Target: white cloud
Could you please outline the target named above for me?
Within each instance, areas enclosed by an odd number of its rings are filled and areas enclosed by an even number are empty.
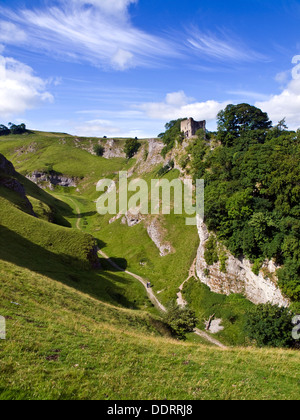
[[[183,91],[176,92],[167,94],[165,100],[162,102],[151,102],[138,105],[137,108],[145,112],[148,117],[154,119],[167,121],[180,118],[191,117],[197,120],[201,120],[214,121],[219,111],[225,108],[230,102],[220,102],[212,100],[201,102],[192,101],[192,98],[187,97]]]
[[[0,21],[0,42],[6,44],[13,44],[20,43],[25,41],[27,37],[25,32],[13,23],[1,20]]]
[[[112,64],[112,66],[116,68],[116,69],[125,70],[126,68],[133,67],[133,54],[128,51],[126,51],[122,49],[118,49],[114,55],[111,60]]]
[[[296,79],[289,82],[287,86],[281,93],[277,95],[273,95],[270,99],[266,101],[258,102],[255,105],[267,113],[274,124],[286,117],[286,121],[290,129],[296,129],[300,128],[300,79]]]
[[[187,41],[187,45],[191,47],[196,52],[200,52],[201,54],[211,58],[220,60],[243,61],[245,62],[266,60],[265,56],[249,48],[240,41],[235,39],[233,36],[223,32],[218,36],[215,34],[206,34],[194,27],[190,32],[191,34]]]
[[[32,68],[12,58],[0,56],[0,114],[1,118],[7,118],[22,113],[39,105],[44,102],[53,101],[53,97],[46,89],[47,83],[39,77],[35,76]]]
[[[108,120],[94,119],[96,120],[93,120],[87,121],[78,125],[74,128],[76,134],[80,136],[88,136],[103,137],[104,135],[109,136],[116,136],[120,135],[120,129],[117,127],[115,127],[113,122]]]
[[[22,24],[26,33],[28,41],[26,45],[33,49],[46,51],[50,54],[63,57],[68,60],[87,61],[95,65],[105,67],[112,67],[119,70],[124,70],[130,67],[141,66],[155,66],[157,62],[164,61],[166,57],[179,56],[177,49],[171,42],[138,29],[132,24],[127,8],[138,0],[74,0],[70,1],[58,0],[57,6],[37,9],[21,9],[16,13],[11,9],[0,7],[0,13],[15,24]]]

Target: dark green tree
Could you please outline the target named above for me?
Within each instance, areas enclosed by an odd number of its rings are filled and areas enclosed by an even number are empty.
[[[254,141],[260,140],[259,137],[264,135],[267,130],[271,128],[272,123],[269,119],[268,115],[257,108],[248,104],[243,103],[238,105],[228,105],[225,110],[220,111],[217,117],[218,119],[218,133],[217,137],[224,145],[231,146],[235,143],[238,138],[247,136],[250,142],[254,133],[255,135]]]
[[[10,134],[10,130],[5,126],[4,125],[0,125],[0,136],[10,135],[8,134]]]
[[[23,123],[19,125],[14,124],[12,123],[8,123],[11,134],[17,135],[18,134],[22,134],[26,132],[26,125]]]
[[[125,144],[124,151],[128,159],[132,158],[138,151],[141,146],[137,139],[127,139]]]
[[[270,304],[260,304],[252,309],[247,315],[245,326],[245,332],[251,340],[255,340],[259,347],[263,347],[267,346],[272,347],[292,347],[295,343],[295,342],[292,336],[292,321],[294,314],[289,309]]]
[[[180,142],[182,142],[182,141],[184,137],[182,133],[181,132],[181,121],[183,121],[183,119],[179,119],[177,120],[173,120],[166,124],[165,127],[165,133],[161,133],[158,137],[162,139],[165,145],[164,149],[162,151],[162,156],[165,157],[166,155],[175,145],[176,140]]]
[[[175,303],[171,303],[168,307],[166,312],[163,317],[164,321],[170,328],[173,334],[182,340],[186,340],[186,333],[193,332],[196,325],[198,321],[194,312],[187,307],[180,307]]]

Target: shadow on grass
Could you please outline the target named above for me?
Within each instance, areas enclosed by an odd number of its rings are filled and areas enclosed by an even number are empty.
[[[136,300],[134,297],[130,300],[126,297],[124,288],[129,287],[131,282],[127,279],[113,274],[113,270],[94,271],[88,268],[87,264],[88,263],[64,254],[56,254],[32,242],[9,229],[0,225],[0,259],[12,263],[17,266],[25,268],[76,289],[97,299],[115,305],[121,305],[127,308],[135,309],[139,309],[136,304]]]
[[[100,258],[100,263],[103,270],[109,272],[119,272],[119,273],[126,270],[128,265],[127,259],[121,258],[110,257],[110,261],[116,265],[116,267],[115,267],[108,262],[107,259],[103,258]],[[120,269],[116,268],[119,267]]]

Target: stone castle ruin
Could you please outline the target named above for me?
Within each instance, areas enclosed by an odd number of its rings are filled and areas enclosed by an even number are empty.
[[[200,129],[204,129],[202,130],[206,131],[206,121],[196,121],[192,118],[188,118],[190,119],[183,120],[181,123],[181,132],[183,132],[186,138],[190,138],[196,135],[196,132]]]

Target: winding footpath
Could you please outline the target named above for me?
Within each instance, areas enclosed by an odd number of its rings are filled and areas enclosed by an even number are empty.
[[[148,282],[145,279],[118,266],[110,257],[105,254],[102,250],[98,249],[98,253],[102,258],[106,259],[111,266],[118,271],[123,272],[137,280],[144,286],[148,296],[153,305],[157,308],[162,312],[167,312],[167,310],[163,304],[158,300],[151,288],[146,287]],[[227,347],[207,333],[195,327],[194,333],[199,336],[203,339],[223,349],[227,349]],[[183,300],[182,292],[184,284],[188,281],[193,277],[195,277],[195,271],[196,259],[195,259],[189,272],[189,277],[185,281],[180,287],[180,291],[177,296],[178,296],[177,303],[181,306],[186,306],[187,303]],[[81,231],[80,224],[81,216],[80,209],[76,202],[71,197],[65,197],[73,203],[77,216],[76,228]]]

